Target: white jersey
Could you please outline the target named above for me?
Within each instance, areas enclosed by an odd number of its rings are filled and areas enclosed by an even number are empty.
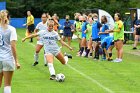
[[[46,30],[48,26],[47,25],[47,21],[44,25],[43,22],[41,22],[37,24],[36,29],[40,30],[38,31]]]
[[[46,30],[42,30],[44,31],[41,31],[37,33],[41,38],[42,41],[44,45],[44,50],[47,51],[52,51],[55,50],[53,51],[60,50],[59,45],[58,47],[57,41],[61,39],[59,35],[56,31],[52,31],[50,32]]]
[[[4,31],[2,27],[0,27],[0,61],[14,60],[12,59],[14,59],[11,48],[10,42],[14,40],[18,40],[17,39],[16,29],[13,27],[9,25],[8,24],[8,28],[5,30]]]

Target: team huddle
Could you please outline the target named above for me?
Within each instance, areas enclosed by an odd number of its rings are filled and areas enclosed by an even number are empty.
[[[77,37],[79,42],[78,46],[79,46],[78,56],[83,56],[87,58],[90,56],[94,55],[94,60],[99,60],[100,54],[102,59],[102,60],[106,60],[114,62],[122,62],[123,51],[124,29],[123,23],[121,20],[120,14],[116,13],[114,16],[115,22],[114,26],[115,25],[113,29],[110,29],[107,23],[107,17],[102,15],[101,20],[101,24],[98,19],[98,15],[95,13],[91,13],[87,15],[85,14],[75,13],[75,23],[73,24],[69,21],[69,17],[67,14],[66,18],[66,22],[64,23],[63,32],[63,38],[61,39],[58,29],[59,26],[62,26],[58,23],[57,16],[58,15],[51,16],[45,13],[44,12],[41,16],[42,22],[38,23],[34,30],[34,18],[29,10],[28,12],[27,10],[27,15],[28,15],[26,24],[23,24],[23,26],[27,26],[26,37],[22,39],[22,43],[23,42],[27,39],[31,39],[30,43],[31,42],[33,42],[33,38],[37,36],[37,41],[36,50],[34,56],[34,61],[33,66],[36,66],[39,62],[39,54],[40,50],[44,47],[44,66],[48,66],[50,74],[50,80],[52,80],[56,79],[56,75],[53,63],[54,61],[54,57],[55,57],[63,64],[67,64],[68,60],[68,56],[62,54],[61,49],[57,43],[58,40],[60,42],[62,46],[65,46],[71,50],[73,50],[71,46],[71,39],[74,33]],[[4,93],[11,93],[11,82],[13,73],[15,69],[15,65],[19,70],[20,66],[20,65],[17,58],[16,51],[16,42],[17,38],[16,29],[13,27],[9,25],[9,21],[8,12],[5,10],[1,10],[0,13],[0,88],[2,84],[2,79],[4,76]],[[115,45],[117,52],[117,56],[115,60],[112,59],[112,50]],[[68,44],[64,42],[67,37],[68,39]],[[110,33],[114,33],[111,36]]]

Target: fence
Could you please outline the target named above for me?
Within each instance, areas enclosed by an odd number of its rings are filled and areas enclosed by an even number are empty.
[[[16,28],[24,28],[26,27],[22,25],[25,24],[27,19],[25,18],[11,18],[10,21],[10,25],[14,26]],[[60,18],[59,23],[61,26],[60,25],[59,29],[63,29],[63,24],[65,21],[65,19],[61,19]],[[35,27],[40,21],[41,23],[41,19],[39,18],[35,18],[34,21]],[[74,20],[70,20],[71,23],[74,23]]]

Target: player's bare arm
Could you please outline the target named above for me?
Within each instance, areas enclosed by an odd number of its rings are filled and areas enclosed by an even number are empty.
[[[17,58],[16,47],[16,41],[14,40],[12,41],[11,42],[11,47],[12,51],[15,61],[17,69],[21,68],[20,67],[20,65]]]

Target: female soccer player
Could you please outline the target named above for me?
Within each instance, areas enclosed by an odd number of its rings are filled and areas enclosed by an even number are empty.
[[[43,13],[41,17],[42,21],[43,22],[38,23],[34,31],[36,33],[39,31],[46,30],[47,28],[47,17],[46,13]],[[37,37],[38,41],[37,40],[36,51],[34,55],[34,59],[35,61],[33,65],[34,66],[36,66],[38,64],[39,54],[39,53],[43,46],[43,44],[39,37]],[[47,66],[46,60],[44,60],[45,64],[44,66]]]
[[[101,46],[104,51],[105,54],[107,58],[105,58],[109,61],[112,61],[113,60],[112,57],[112,51],[114,47],[114,45],[113,36],[108,36],[104,38],[101,42]]]
[[[134,23],[134,26],[136,30],[135,37],[134,36],[135,40],[133,50],[137,49],[137,45],[140,37],[140,16],[137,21],[136,19],[135,25]]]
[[[101,26],[102,26],[100,22],[98,20],[98,16],[95,12],[93,15],[94,23],[92,25],[92,41],[94,41],[94,45],[95,49],[94,57],[95,61],[97,59],[98,61],[99,57],[99,47],[100,41],[99,43],[100,39],[99,34]]]
[[[104,38],[109,36],[109,33],[108,32],[104,32],[109,29],[108,25],[107,24],[107,19],[105,15],[101,17],[101,20],[102,26],[100,30],[99,35],[101,39],[101,43]],[[106,54],[104,50],[103,51],[103,55],[102,59],[105,60],[106,58]]]
[[[18,70],[20,67],[20,63],[19,65],[16,52],[16,42],[17,38],[16,29],[13,27],[7,24],[9,24],[8,12],[5,10],[1,10],[0,13],[0,88],[2,84],[2,79],[4,76],[4,93],[11,93],[11,84],[13,73],[15,68],[15,64]]]
[[[87,49],[86,40],[86,36],[87,22],[87,16],[85,15],[83,16],[81,17],[83,17],[83,21],[81,29],[82,33],[81,47],[80,56],[83,54],[84,50],[86,51]],[[84,56],[85,56],[85,55],[84,54]]]
[[[113,30],[107,30],[107,32],[113,32],[114,34],[114,39],[115,45],[117,52],[117,58],[112,62],[122,62],[123,52],[123,47],[124,33],[124,26],[122,21],[121,20],[121,15],[119,13],[115,13],[114,17],[115,21],[115,26]]]
[[[63,36],[63,41],[65,42],[66,37],[68,39],[68,43],[69,47],[71,44],[72,30],[72,24],[69,20],[70,16],[69,18],[69,15],[66,15],[66,21],[64,23],[64,29],[63,33],[64,31]]]
[[[26,37],[22,40],[23,42],[27,39],[34,37],[40,36],[43,42],[44,46],[45,53],[47,62],[48,62],[48,65],[51,77],[50,76],[50,80],[54,80],[55,78],[55,70],[53,66],[54,55],[62,64],[67,64],[68,59],[69,58],[65,56],[65,58],[63,55],[61,51],[60,52],[60,47],[58,46],[57,41],[58,41],[63,45],[67,47],[71,50],[72,50],[72,48],[64,42],[61,39],[58,34],[58,33],[53,30],[54,22],[55,21],[51,20],[48,22],[48,29],[47,29],[43,31],[41,31],[35,34],[29,35],[31,36]]]
[[[92,48],[92,40],[91,36],[92,32],[92,27],[93,21],[91,16],[88,20],[88,23],[86,28],[87,28],[85,32],[86,33],[87,47],[85,58],[86,56],[87,58],[90,51]]]

